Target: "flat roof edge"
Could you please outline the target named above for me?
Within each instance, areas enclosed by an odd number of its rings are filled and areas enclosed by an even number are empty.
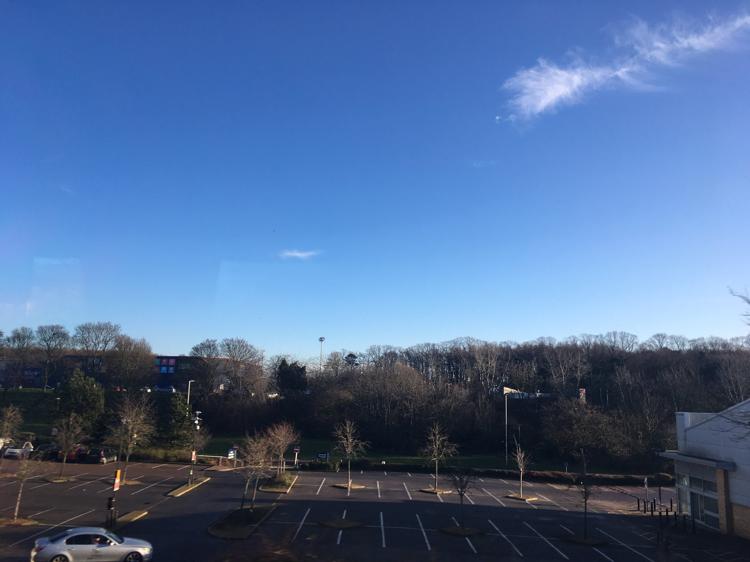
[[[707,458],[690,455],[672,450],[668,450],[658,453],[660,457],[678,461],[727,470],[732,471],[736,471],[736,465],[734,462]]]

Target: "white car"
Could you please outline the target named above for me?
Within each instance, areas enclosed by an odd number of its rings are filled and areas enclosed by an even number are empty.
[[[29,457],[31,452],[35,451],[34,450],[33,444],[29,442],[25,442],[21,448],[9,447],[5,450],[4,454],[4,458],[15,459],[25,459]]]

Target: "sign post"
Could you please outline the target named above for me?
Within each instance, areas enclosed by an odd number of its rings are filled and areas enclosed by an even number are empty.
[[[299,446],[295,446],[297,447],[294,447],[294,466],[297,467],[298,465],[298,456],[300,451],[300,447]]]
[[[116,469],[114,477],[112,493],[107,502],[107,528],[115,528],[117,521],[116,498],[116,493],[119,491],[121,483],[121,469]]]

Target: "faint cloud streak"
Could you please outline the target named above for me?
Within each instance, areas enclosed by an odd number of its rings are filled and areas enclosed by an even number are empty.
[[[321,252],[318,250],[306,250],[288,249],[282,251],[278,256],[283,259],[287,259],[308,260],[319,255]]]
[[[601,89],[628,86],[642,89],[649,87],[647,76],[660,66],[675,66],[695,55],[733,48],[750,28],[750,15],[743,14],[721,21],[713,19],[699,26],[682,21],[653,26],[637,18],[621,32],[615,35],[615,46],[628,52],[605,63],[586,61],[579,54],[566,64],[556,64],[541,57],[533,67],[521,69],[505,81],[502,88],[509,93],[506,121],[529,120],[563,106],[580,103],[588,95]]]

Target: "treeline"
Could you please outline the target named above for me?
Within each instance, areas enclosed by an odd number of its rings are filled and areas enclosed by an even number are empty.
[[[625,332],[612,332],[597,336],[583,336],[560,341],[544,339],[523,343],[492,343],[469,339],[401,348],[374,346],[361,353],[344,351],[329,354],[322,368],[303,364],[290,357],[267,357],[243,338],[203,341],[194,346],[170,379],[181,390],[191,382],[192,404],[202,411],[214,434],[242,435],[281,421],[291,421],[307,437],[330,437],[333,428],[344,419],[353,420],[375,450],[414,452],[420,445],[431,423],[439,421],[464,452],[502,452],[505,444],[503,387],[529,393],[524,399],[509,398],[510,445],[517,439],[538,458],[561,464],[585,447],[594,463],[615,462],[622,466],[656,462],[656,452],[674,444],[674,411],[717,411],[750,397],[750,338],[693,340],[658,333],[644,342]],[[91,323],[77,327],[66,344],[83,358],[83,370],[107,388],[117,385],[132,387],[154,380],[153,357],[147,342],[123,335],[115,324]],[[30,341],[28,355],[41,356],[45,371],[56,371],[54,354],[49,354],[45,334],[51,327],[41,327],[34,331],[24,328],[13,330],[5,340],[4,352],[11,369],[24,361],[19,340]]]

